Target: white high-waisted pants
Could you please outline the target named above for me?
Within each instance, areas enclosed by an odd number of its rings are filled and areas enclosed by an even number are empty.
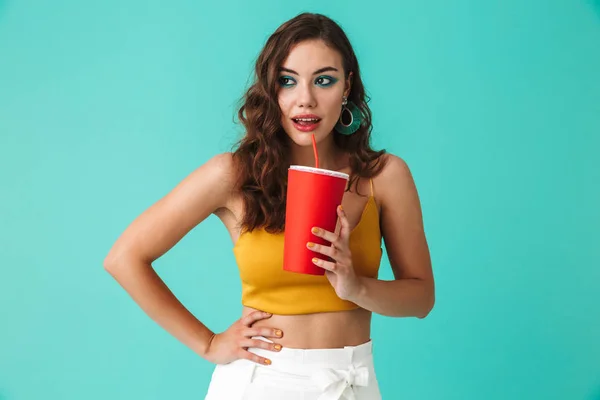
[[[372,351],[372,340],[361,345],[332,349],[296,349],[284,348],[279,352],[250,347],[248,350],[272,361],[271,365],[263,365],[244,359],[240,359],[228,364],[220,364],[215,367],[205,400],[380,400],[381,396],[374,369]],[[254,337],[261,340],[272,342],[264,337]]]

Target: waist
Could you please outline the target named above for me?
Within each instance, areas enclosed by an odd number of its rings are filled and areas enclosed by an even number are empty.
[[[274,315],[267,319],[257,321],[253,327],[267,327],[281,329],[284,334],[282,338],[274,340],[285,348],[292,349],[332,349],[343,348],[347,346],[357,346],[370,341],[371,312],[364,309],[360,308],[354,310],[296,315]],[[242,315],[245,316],[256,310],[249,307],[244,307]]]
[[[295,371],[300,374],[307,373],[311,373],[315,365],[322,367],[333,368],[344,368],[352,364],[363,363],[372,364],[372,341],[370,340],[355,346],[346,346],[339,348],[326,348],[304,349],[284,348],[279,352],[275,353],[271,351],[259,348],[249,348],[249,351],[272,360],[274,365],[268,367],[260,366],[269,369],[281,369],[290,372]],[[269,342],[273,342],[271,339],[258,336],[252,338]]]

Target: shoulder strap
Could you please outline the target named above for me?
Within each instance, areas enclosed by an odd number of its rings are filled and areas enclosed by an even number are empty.
[[[373,179],[371,177],[370,179],[370,184],[371,192],[371,196],[374,197],[373,183]]]

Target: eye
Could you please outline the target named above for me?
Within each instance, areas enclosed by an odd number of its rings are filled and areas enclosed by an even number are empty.
[[[293,85],[295,83],[294,79],[288,76],[282,76],[278,79],[280,86],[285,87],[289,87]]]
[[[337,79],[329,76],[319,76],[315,81],[315,82],[317,85],[325,87],[330,86],[337,82]]]

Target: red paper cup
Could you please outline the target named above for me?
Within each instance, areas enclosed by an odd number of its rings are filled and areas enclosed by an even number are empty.
[[[331,232],[335,231],[337,220],[336,207],[341,204],[344,192],[349,178],[348,174],[324,169],[293,165],[288,169],[288,184],[286,198],[286,213],[284,243],[284,253],[283,270],[292,272],[316,275],[324,275],[325,270],[311,262],[314,257],[329,260],[328,257],[307,248],[307,241],[328,246],[332,243],[314,235],[311,231],[312,227],[319,227]]]

